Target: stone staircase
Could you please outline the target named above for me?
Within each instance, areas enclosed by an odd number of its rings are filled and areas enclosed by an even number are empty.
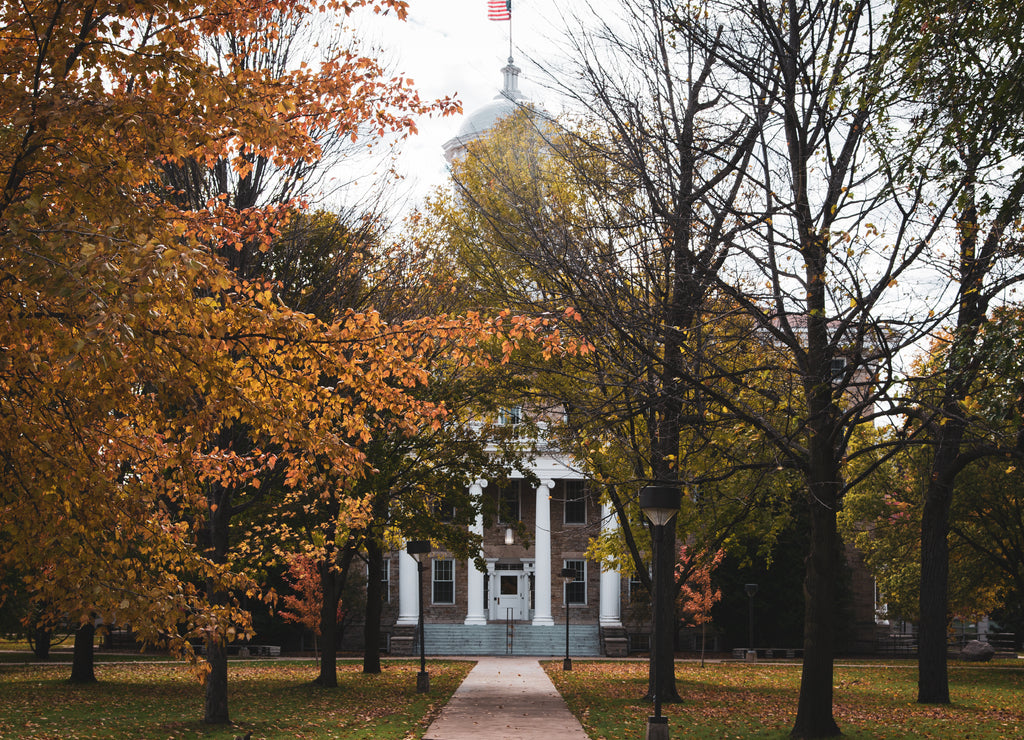
[[[566,637],[564,625],[546,626],[537,626],[527,623],[515,623],[508,625],[503,623],[482,625],[454,625],[424,624],[425,640],[425,654],[435,656],[480,655],[501,655],[561,657],[565,655]],[[571,657],[596,657],[601,655],[601,644],[598,627],[594,625],[569,625],[569,653]],[[414,654],[418,652],[417,644],[413,650]]]

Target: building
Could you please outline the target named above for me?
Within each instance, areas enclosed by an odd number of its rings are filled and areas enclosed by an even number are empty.
[[[616,528],[615,518],[588,488],[582,471],[556,448],[542,445],[532,469],[539,486],[521,478],[504,487],[479,479],[469,488],[472,496],[491,499],[494,509],[501,512],[497,522],[485,528],[482,516],[473,527],[483,540],[481,556],[485,570],[445,552],[432,552],[425,565],[422,582],[427,654],[531,654],[558,655],[565,649],[567,623],[569,627],[569,652],[575,656],[619,656],[646,649],[649,632],[649,599],[616,571],[586,557],[589,540]],[[415,628],[419,620],[419,575],[417,562],[403,550],[386,556],[383,589],[386,601],[382,622],[389,652],[400,655],[418,653]],[[452,163],[503,118],[530,104],[517,85],[520,71],[511,58],[502,70],[505,84],[493,100],[467,115],[456,135],[443,145],[445,158]],[[867,653],[875,640],[874,585],[862,567],[855,569],[856,634],[846,637],[850,647]],[[507,409],[501,422],[515,426],[520,420],[523,409]],[[678,646],[683,649],[699,649],[697,643],[683,639]],[[837,376],[847,371],[845,362],[832,367]],[[566,583],[560,575],[567,568],[574,576]],[[856,565],[856,553],[850,551],[848,557]]]
[[[621,574],[587,558],[589,540],[615,525],[614,517],[587,488],[582,472],[542,439],[531,470],[541,484],[534,486],[522,477],[503,487],[479,479],[469,489],[473,497],[490,497],[500,517],[486,529],[481,515],[473,528],[483,539],[482,558],[487,570],[478,570],[472,560],[458,560],[444,552],[432,552],[424,568],[422,588],[427,652],[431,654],[560,654],[566,649],[566,617],[569,621],[570,652],[574,655],[625,655],[628,647],[621,615],[626,604]],[[391,654],[417,653],[415,630],[419,617],[418,563],[403,550],[386,554],[384,568],[385,606],[381,624]],[[442,146],[449,163],[464,154],[469,144],[485,136],[495,123],[529,103],[518,88],[519,69],[510,57],[503,70],[504,84],[495,98],[466,116],[456,135]],[[521,421],[522,408],[506,409],[499,423],[514,425]],[[347,628],[345,646],[355,648],[361,635]],[[567,583],[560,574],[570,568],[574,576]]]

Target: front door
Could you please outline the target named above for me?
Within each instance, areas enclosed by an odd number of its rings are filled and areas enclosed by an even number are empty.
[[[502,620],[509,618],[516,620],[523,620],[528,618],[527,609],[528,600],[527,585],[527,579],[522,571],[497,573],[498,586],[494,612],[491,619]]]

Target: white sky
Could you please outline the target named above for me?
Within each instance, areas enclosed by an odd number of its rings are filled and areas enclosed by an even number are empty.
[[[385,49],[384,57],[398,73],[412,78],[423,100],[453,95],[462,102],[464,113],[469,113],[491,100],[500,90],[503,80],[501,72],[509,55],[509,23],[492,21],[487,18],[487,0],[411,0],[407,22],[385,20],[374,39]],[[520,89],[529,99],[553,109],[538,81],[539,73],[529,58],[549,58],[556,55],[561,30],[551,23],[557,22],[557,9],[550,0],[513,0],[512,36],[515,62],[521,68]],[[419,120],[419,134],[404,144],[398,167],[407,176],[413,199],[419,200],[434,186],[444,181],[446,171],[441,145],[456,133],[464,116],[445,118]]]

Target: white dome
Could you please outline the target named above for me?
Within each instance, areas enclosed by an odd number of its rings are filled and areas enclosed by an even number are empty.
[[[503,94],[498,95],[490,102],[472,112],[464,121],[457,134],[457,138],[466,139],[473,139],[487,132],[497,121],[514,113],[518,107],[517,103]]]
[[[450,162],[464,151],[467,145],[485,135],[497,121],[511,115],[527,101],[518,88],[518,75],[521,70],[513,64],[513,59],[509,57],[507,66],[502,69],[504,76],[504,87],[492,100],[469,114],[465,119],[456,136],[444,143],[443,148],[446,159]]]

